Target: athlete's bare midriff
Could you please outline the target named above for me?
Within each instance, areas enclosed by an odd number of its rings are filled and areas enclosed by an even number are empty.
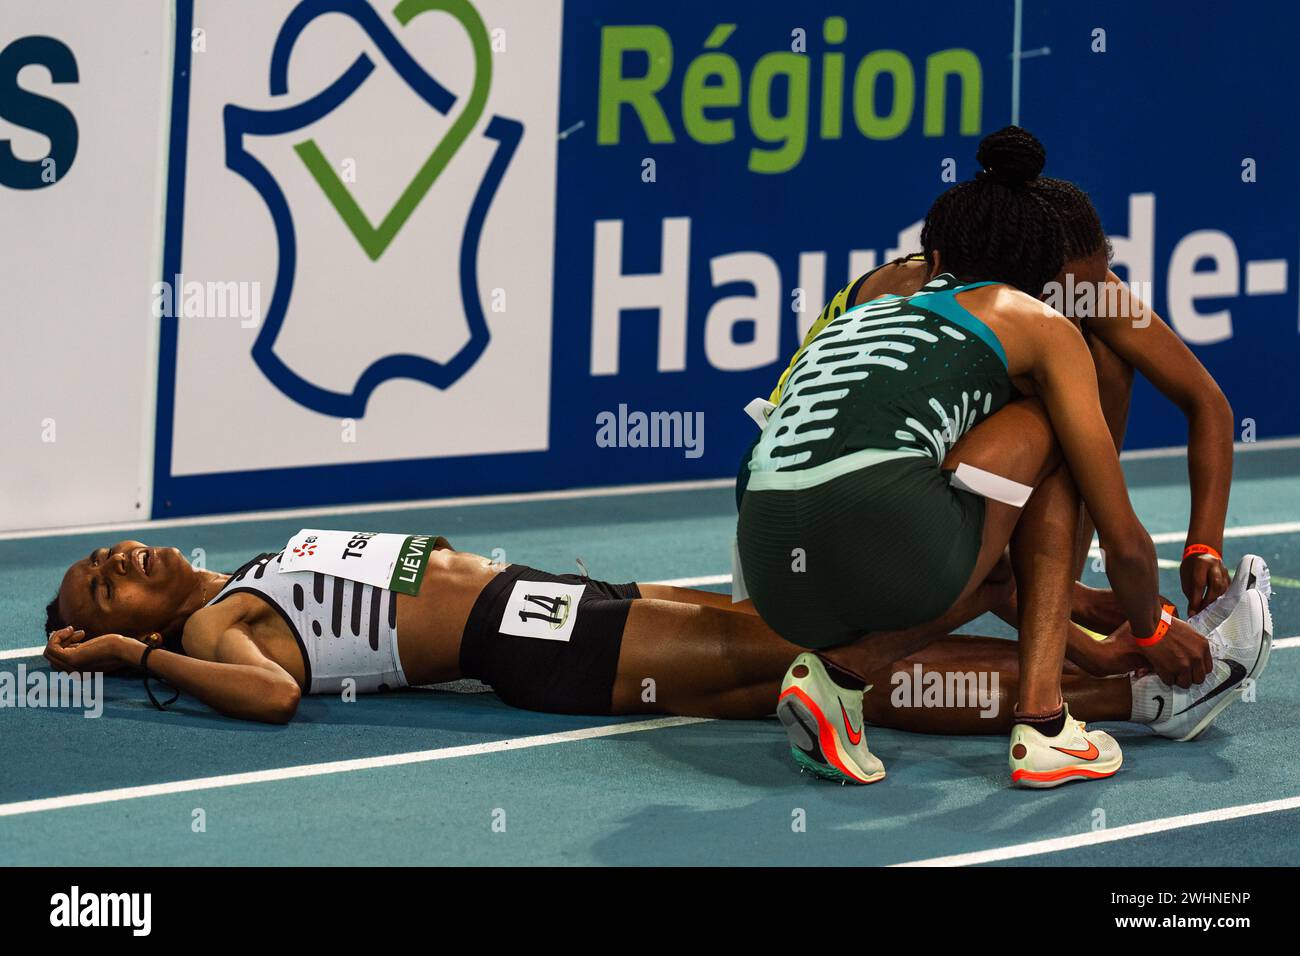
[[[406,678],[412,686],[459,679],[460,642],[472,607],[485,586],[503,567],[482,556],[446,549],[431,552],[418,595],[399,594],[397,606],[398,651]],[[199,610],[195,615],[220,617],[215,623],[223,627],[246,626],[261,651],[293,677],[306,691],[305,661],[288,623],[264,600],[250,593],[237,593],[216,605]]]

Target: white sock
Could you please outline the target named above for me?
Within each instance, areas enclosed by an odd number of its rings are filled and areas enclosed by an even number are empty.
[[[1147,725],[1153,722],[1161,709],[1155,700],[1157,694],[1169,694],[1169,688],[1156,674],[1151,674],[1140,677],[1129,675],[1132,699],[1130,721]]]

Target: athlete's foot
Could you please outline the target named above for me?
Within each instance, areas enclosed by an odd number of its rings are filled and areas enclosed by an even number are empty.
[[[1247,590],[1258,590],[1266,599],[1271,599],[1271,585],[1269,569],[1263,558],[1257,555],[1247,554],[1241,559],[1229,588],[1215,601],[1188,619],[1188,624],[1201,633],[1207,634],[1223,623],[1236,607]]]
[[[1235,607],[1222,623],[1207,635],[1214,663],[1213,671],[1201,682],[1187,689],[1170,687],[1153,674],[1133,679],[1132,690],[1135,717],[1150,724],[1157,734],[1180,741],[1190,741],[1203,732],[1225,708],[1241,698],[1247,680],[1257,680],[1267,664],[1272,644],[1272,622],[1267,600],[1262,590],[1250,588],[1243,591]]]
[[[795,659],[785,677],[776,712],[785,728],[793,756],[800,767],[826,779],[847,783],[864,784],[873,783],[885,777],[884,765],[869,751],[863,725],[862,697],[865,691],[841,687],[831,679],[823,662],[815,654],[803,653]]]
[[[1017,723],[1012,727],[1009,759],[1012,783],[1017,786],[1033,788],[1052,788],[1068,782],[1109,777],[1119,770],[1123,760],[1121,749],[1115,739],[1103,731],[1087,730],[1085,724],[1071,717],[1066,706],[1064,729],[1055,737],[1046,736],[1029,724]]]

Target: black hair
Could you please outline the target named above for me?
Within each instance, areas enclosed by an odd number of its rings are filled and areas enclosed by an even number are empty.
[[[51,634],[69,625],[63,617],[59,609],[59,595],[57,591],[53,598],[47,605],[45,611],[46,616],[45,627],[46,638]]]
[[[1030,189],[1042,196],[1050,203],[1060,219],[1064,241],[1064,261],[1087,258],[1104,249],[1110,256],[1110,246],[1093,203],[1085,192],[1070,181],[1045,177],[1039,177],[1029,182]]]
[[[930,261],[935,250],[940,253],[941,269],[965,280],[993,280],[1008,283],[1037,298],[1060,271],[1065,260],[1065,237],[1060,217],[1046,197],[1033,187],[1046,161],[1046,151],[1033,135],[1017,126],[1009,126],[983,138],[976,156],[982,168],[973,179],[953,186],[938,197],[927,214],[921,237],[924,256]]]

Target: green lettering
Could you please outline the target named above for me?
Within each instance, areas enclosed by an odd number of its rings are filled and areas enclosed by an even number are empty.
[[[825,139],[839,139],[842,134],[842,106],[844,54],[836,52],[827,52],[823,60],[821,126],[820,136]],[[843,43],[847,35],[847,24],[845,18],[832,16],[824,21],[823,37],[827,43]]]
[[[924,136],[944,136],[946,85],[947,77],[954,74],[959,78],[961,95],[960,134],[969,136],[978,135],[981,127],[982,71],[978,57],[969,49],[949,49],[932,54],[927,58],[925,104],[923,127]]]
[[[778,144],[778,148],[772,150],[750,149],[749,169],[755,172],[771,174],[787,172],[800,162],[805,151],[808,123],[809,61],[807,56],[794,53],[768,53],[758,60],[751,76],[749,100],[750,123],[756,137],[764,142]],[[771,110],[771,92],[774,80],[783,75],[787,78],[787,100],[785,114],[777,117]]]
[[[656,26],[607,26],[602,29],[602,39],[598,103],[597,141],[601,146],[620,143],[620,119],[622,106],[631,105],[651,143],[673,143],[674,137],[670,124],[656,96],[671,76],[673,56],[672,42],[666,31]],[[642,50],[649,59],[645,76],[627,77],[622,72],[625,52]]]
[[[906,130],[912,118],[915,94],[915,78],[911,63],[902,52],[895,50],[878,50],[864,57],[858,66],[854,83],[854,113],[856,124],[864,136],[870,139],[883,140],[896,138]],[[883,118],[875,113],[875,89],[877,78],[883,73],[888,73],[892,79],[892,109]]]
[[[690,64],[683,78],[682,103],[683,125],[688,135],[701,144],[715,144],[733,141],[735,135],[734,120],[730,118],[709,118],[704,111],[712,107],[737,107],[740,102],[740,70],[734,58],[725,53],[708,53],[698,57]],[[709,82],[716,77],[718,82]]]

